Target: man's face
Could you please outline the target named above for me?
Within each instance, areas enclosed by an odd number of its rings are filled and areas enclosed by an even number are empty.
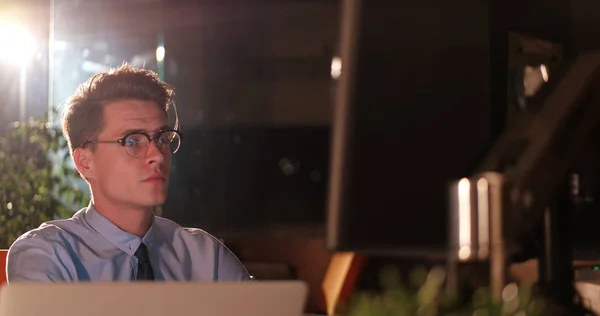
[[[159,205],[165,202],[167,193],[171,156],[168,152],[161,152],[158,148],[156,142],[152,140],[146,154],[140,158],[131,157],[127,152],[124,146],[118,143],[102,143],[96,144],[96,150],[89,155],[93,166],[92,178],[89,179],[95,199],[99,198],[114,205],[126,205],[130,207],[146,207]],[[106,104],[103,111],[104,127],[98,136],[97,141],[111,141],[120,139],[132,131],[142,131],[153,137],[160,130],[168,129],[167,119],[163,110],[154,102],[134,100],[121,100]]]

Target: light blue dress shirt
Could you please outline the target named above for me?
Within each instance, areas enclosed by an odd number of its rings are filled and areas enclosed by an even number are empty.
[[[9,249],[6,268],[8,282],[114,281],[128,281],[136,279],[137,259],[134,254],[142,241],[146,244],[156,280],[177,281],[241,281],[252,279],[242,264],[231,251],[217,239],[203,230],[184,228],[167,219],[154,216],[151,228],[143,238],[123,231],[98,212],[91,203],[88,207],[77,212],[69,219],[51,221],[43,224],[38,228],[30,231],[19,237]]]

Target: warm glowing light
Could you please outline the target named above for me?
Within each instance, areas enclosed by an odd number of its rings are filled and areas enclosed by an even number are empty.
[[[163,46],[159,46],[156,50],[156,58],[158,62],[162,62],[164,60],[166,51],[165,52],[165,48]]]
[[[26,27],[14,21],[4,21],[0,20],[0,59],[22,66],[28,63],[34,55],[37,46],[35,39]]]
[[[459,219],[459,259],[467,259],[471,254],[470,248],[471,244],[471,219],[470,182],[467,178],[462,178],[458,184],[458,197]]]
[[[337,79],[341,75],[342,67],[342,61],[340,57],[334,57],[331,62],[331,76],[333,79]]]
[[[459,259],[463,260],[468,259],[471,255],[471,248],[468,246],[461,246],[458,253]]]
[[[540,67],[541,74],[544,82],[548,82],[549,78],[549,75],[547,67],[543,64]]]
[[[525,66],[523,76],[524,93],[526,97],[531,97],[535,95],[539,91],[543,84],[549,82],[549,71],[547,67],[543,64],[539,66]]]
[[[479,250],[479,256],[481,259],[485,259],[489,253],[487,246],[489,245],[490,238],[489,231],[489,191],[488,186],[489,184],[486,178],[480,178],[477,182],[477,187],[478,221],[479,244],[481,248]]]

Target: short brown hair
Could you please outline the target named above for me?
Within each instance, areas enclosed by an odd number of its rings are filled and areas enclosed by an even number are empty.
[[[104,127],[103,116],[103,107],[106,103],[120,100],[129,99],[148,101],[153,101],[164,110],[166,115],[169,106],[173,103],[174,91],[172,86],[160,80],[157,74],[151,70],[134,68],[126,63],[118,68],[109,71],[96,74],[79,86],[75,93],[70,97],[66,103],[62,118],[62,128],[71,153],[86,142],[95,139]]]

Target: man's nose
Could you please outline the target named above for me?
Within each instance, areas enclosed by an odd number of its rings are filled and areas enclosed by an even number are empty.
[[[163,163],[165,159],[165,154],[160,150],[156,141],[152,140],[149,145],[148,151],[145,157],[146,163],[152,164],[153,163]]]

